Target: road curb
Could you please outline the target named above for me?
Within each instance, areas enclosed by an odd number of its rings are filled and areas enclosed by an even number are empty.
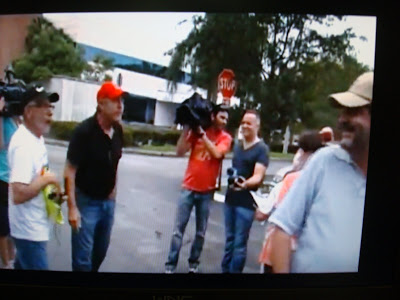
[[[127,147],[122,150],[123,153],[132,154],[147,155],[151,156],[168,157],[178,157],[175,152],[165,152],[146,150],[141,149],[132,147]],[[64,147],[68,147],[69,142],[68,141],[58,140],[48,138],[44,138],[46,144],[59,146]],[[275,158],[271,157],[270,160],[277,161],[286,161],[291,162],[291,159]],[[231,153],[225,156],[225,158],[229,159],[233,158]],[[186,154],[187,157],[190,154]]]

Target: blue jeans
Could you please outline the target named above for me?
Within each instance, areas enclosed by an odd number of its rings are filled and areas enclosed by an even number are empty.
[[[245,264],[247,252],[247,243],[255,212],[250,209],[238,206],[232,206],[228,204],[224,204],[225,226],[225,236],[226,234],[225,251],[221,265],[223,273],[240,273],[243,271]]]
[[[203,248],[209,213],[209,206],[215,192],[200,193],[184,189],[181,192],[180,198],[178,204],[173,232],[168,258],[166,264],[166,268],[173,271],[176,267],[178,262],[179,254],[182,244],[183,235],[187,224],[189,220],[191,212],[194,205],[196,214],[196,233],[191,249],[190,256],[188,260],[190,267],[197,267],[199,264],[199,258]]]
[[[47,247],[47,241],[33,241],[21,239],[13,238],[15,244],[16,250],[16,254],[14,266],[15,270],[48,270]]]
[[[101,200],[92,198],[84,194],[77,189],[76,194],[76,201],[81,217],[81,228],[77,232],[72,230],[71,240],[72,242],[72,271],[88,271],[97,272],[106,255],[110,241],[112,228],[114,220],[115,203],[115,199],[105,199]]]

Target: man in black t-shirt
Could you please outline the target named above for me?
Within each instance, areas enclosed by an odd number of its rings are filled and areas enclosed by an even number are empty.
[[[123,137],[122,127],[120,123],[124,107],[123,100],[125,93],[111,82],[105,82],[97,93],[97,111],[93,116],[81,122],[74,131],[68,147],[66,166],[64,171],[65,189],[68,196],[68,219],[72,229],[72,271],[93,271],[97,272],[106,255],[110,240],[114,216],[116,192],[116,179],[118,163],[122,155]]]
[[[235,182],[229,186],[226,195],[224,207],[225,223],[225,230],[226,238],[224,255],[221,265],[223,273],[241,273],[244,268],[247,252],[247,243],[250,231],[254,218],[256,205],[250,191],[255,191],[262,182],[269,162],[269,151],[268,147],[263,141],[258,138],[258,133],[260,126],[260,118],[258,112],[253,110],[247,110],[244,115],[241,122],[241,128],[243,137],[243,141],[235,145],[233,151],[232,168],[236,170]]]

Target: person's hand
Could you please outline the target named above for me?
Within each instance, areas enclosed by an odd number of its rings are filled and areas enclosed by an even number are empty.
[[[67,201],[68,200],[68,196],[65,190],[60,196],[61,196],[60,199],[60,204],[61,204]]]
[[[45,186],[49,184],[54,184],[57,188],[60,194],[62,190],[60,184],[60,183],[55,174],[49,171],[48,171],[41,175],[41,178],[43,182],[43,186]]]
[[[197,129],[197,134],[201,137],[202,137],[206,134],[205,133],[204,129],[200,126],[198,126]]]
[[[240,176],[236,178],[235,177],[234,184],[235,190],[243,190],[247,189],[246,181],[244,177]]]
[[[269,217],[268,214],[265,214],[263,213],[257,208],[255,212],[255,216],[254,217],[256,220],[261,222],[265,220]]]
[[[5,105],[5,98],[1,96],[0,97],[0,111],[1,113],[4,109]]]
[[[81,216],[79,211],[77,207],[75,205],[74,207],[70,207],[68,211],[68,220],[70,225],[72,229],[73,230],[77,232],[79,229],[81,225]]]

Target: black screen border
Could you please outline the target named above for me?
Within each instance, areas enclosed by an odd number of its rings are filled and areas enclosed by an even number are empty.
[[[400,68],[393,65],[393,58],[398,56],[393,35],[398,26],[394,14],[395,8],[390,6],[383,7],[378,4],[368,6],[363,4],[361,8],[357,1],[336,1],[332,3],[317,5],[307,2],[278,1],[263,3],[250,0],[240,3],[224,1],[214,2],[207,1],[184,3],[180,1],[147,1],[141,4],[124,1],[102,2],[91,3],[86,1],[59,3],[50,3],[39,7],[33,2],[23,7],[16,2],[8,4],[0,10],[2,14],[39,13],[51,12],[128,11],[184,11],[241,12],[246,11],[269,12],[285,12],[323,14],[364,15],[377,16],[377,24],[375,73],[370,150],[370,156],[360,261],[359,273],[266,275],[256,274],[202,274],[195,276],[184,274],[167,275],[163,274],[129,273],[81,273],[46,271],[16,271],[0,270],[0,290],[7,286],[14,290],[21,288],[30,288],[67,289],[72,292],[75,288],[84,288],[93,292],[110,291],[130,292],[135,291],[147,294],[161,289],[165,295],[169,293],[194,293],[200,289],[204,292],[225,292],[234,290],[255,293],[265,289],[289,291],[297,291],[325,289],[332,290],[353,288],[367,290],[372,287],[391,288],[398,279],[398,252],[395,228],[394,202],[398,195],[394,189],[399,183],[395,181],[397,168],[394,163],[397,153],[393,144],[396,139],[392,133],[398,133],[395,113],[400,111],[394,87],[398,86],[393,73]],[[239,295],[231,292],[232,296]]]

